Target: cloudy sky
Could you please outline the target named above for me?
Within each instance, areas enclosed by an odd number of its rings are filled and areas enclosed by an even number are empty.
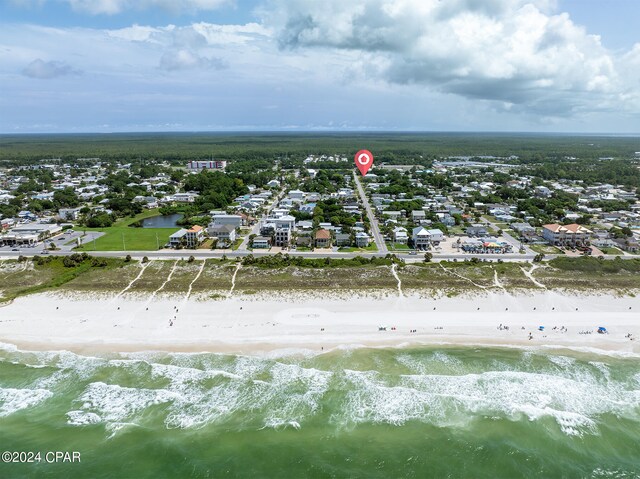
[[[296,131],[323,130],[516,131],[639,133],[640,125],[640,0],[67,0],[1,0],[0,5],[0,133],[57,132],[271,130]]]

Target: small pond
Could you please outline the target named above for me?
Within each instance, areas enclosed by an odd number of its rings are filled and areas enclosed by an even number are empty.
[[[176,222],[184,216],[181,214],[172,214],[170,215],[162,216],[157,216],[144,219],[141,223],[143,228],[172,228],[177,226]]]

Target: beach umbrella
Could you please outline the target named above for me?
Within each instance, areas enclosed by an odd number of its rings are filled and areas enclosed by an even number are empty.
[[[539,326],[538,330],[541,331],[542,331],[546,328],[543,326]]]

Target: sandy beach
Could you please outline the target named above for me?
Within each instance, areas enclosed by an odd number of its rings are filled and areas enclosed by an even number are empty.
[[[114,296],[109,298],[94,298],[76,295],[41,294],[20,298],[0,309],[0,342],[14,344],[22,349],[51,350],[63,349],[81,353],[140,351],[150,350],[196,352],[202,351],[264,354],[279,350],[299,350],[326,351],[338,347],[379,346],[405,346],[421,344],[446,344],[524,346],[560,346],[640,353],[640,299],[635,297],[561,295],[555,292],[546,291],[528,295],[514,295],[494,292],[480,296],[427,299],[415,297],[357,298],[350,299],[297,297],[293,294],[290,301],[251,297],[231,297],[227,299],[202,301],[192,298]],[[601,326],[607,328],[607,334],[599,334],[595,331]]]

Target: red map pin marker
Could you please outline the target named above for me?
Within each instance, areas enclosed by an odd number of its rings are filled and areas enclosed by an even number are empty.
[[[361,150],[356,153],[354,160],[357,167],[364,177],[373,164],[373,156],[371,152],[367,150]]]

